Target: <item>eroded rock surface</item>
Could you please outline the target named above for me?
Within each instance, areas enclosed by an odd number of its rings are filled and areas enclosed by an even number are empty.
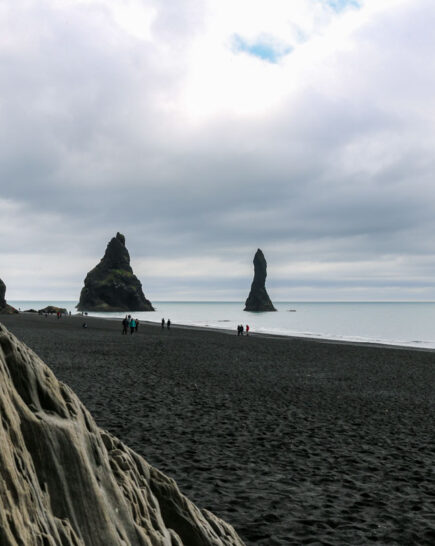
[[[140,281],[133,273],[130,263],[130,257],[126,247],[124,235],[117,233],[116,237],[112,238],[107,247],[105,254],[98,265],[87,274],[77,307],[81,311],[154,311],[151,302],[145,298]]]
[[[253,264],[254,262],[254,278],[251,287],[250,293],[245,303],[245,311],[276,311],[268,295],[265,287],[265,283],[267,275],[267,263],[262,251],[258,249],[254,257]]]
[[[91,546],[242,546],[243,544],[232,527],[205,510],[200,510],[181,494],[175,482],[150,465],[115,437],[97,427],[92,417],[70,388],[58,381],[49,368],[28,348],[0,325],[0,542],[1,546]]]
[[[6,290],[6,286],[2,280],[0,278],[0,314],[9,314],[18,313],[18,311],[14,308],[6,303],[5,296]]]

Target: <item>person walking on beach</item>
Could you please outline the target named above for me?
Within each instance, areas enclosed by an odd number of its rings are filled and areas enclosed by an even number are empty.
[[[138,319],[135,319],[135,324],[136,322],[135,327],[135,332],[136,332],[138,331],[139,321]]]
[[[136,323],[134,319],[132,318],[131,317],[130,324],[130,334],[131,336],[134,332],[136,327]]]
[[[171,324],[171,322],[169,318],[167,321],[167,328],[169,331]]]
[[[165,320],[166,319],[162,318],[161,325],[162,329],[166,328],[165,327]]]
[[[249,325],[246,325],[246,335],[249,336],[249,329],[250,329]]]
[[[122,335],[127,335],[127,331],[129,323],[127,316],[123,319],[122,323],[122,327],[123,327],[122,331]]]

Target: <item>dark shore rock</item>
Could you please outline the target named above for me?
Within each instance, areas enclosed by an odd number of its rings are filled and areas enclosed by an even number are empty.
[[[98,265],[87,274],[77,307],[81,311],[96,311],[100,312],[111,311],[154,311],[152,304],[145,298],[140,281],[133,273],[130,263],[130,257],[126,247],[124,235],[117,233],[116,237],[112,238],[108,245],[104,256]]]
[[[250,293],[245,303],[245,307],[244,311],[264,312],[265,311],[276,311],[266,291],[265,284],[267,273],[267,264],[262,251],[258,249],[253,260],[254,266],[254,278],[251,287]]]
[[[52,371],[28,348],[0,324],[0,532],[0,545],[5,546],[86,546],[217,546],[244,546],[232,527],[206,510],[200,510],[181,493],[175,481],[148,464],[145,460],[115,437],[97,426],[92,416],[69,387],[58,381]]]
[[[62,308],[55,306],[49,305],[51,306],[47,306],[44,308],[37,311],[41,314],[55,314],[59,313],[63,314],[67,314],[67,310],[66,308]],[[30,310],[27,312],[35,312],[34,310]]]
[[[14,308],[6,303],[5,296],[6,290],[6,286],[2,280],[0,278],[0,314],[11,314],[18,313],[18,311]]]

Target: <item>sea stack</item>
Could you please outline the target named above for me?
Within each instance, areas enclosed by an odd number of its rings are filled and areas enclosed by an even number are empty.
[[[2,280],[0,278],[0,314],[11,314],[18,313],[18,311],[14,308],[6,303],[5,296],[6,290],[6,286]]]
[[[244,546],[232,527],[206,510],[200,510],[181,493],[175,481],[148,464],[145,460],[109,433],[99,428],[90,414],[70,388],[58,380],[48,366],[0,324],[0,542],[1,546],[89,546]]]
[[[267,263],[262,251],[258,249],[253,260],[254,266],[254,278],[251,287],[250,293],[245,303],[245,307],[244,311],[264,312],[267,311],[276,311],[268,295],[265,287],[265,283],[267,275]]]
[[[125,244],[125,236],[119,233],[109,242],[104,255],[99,264],[87,274],[77,307],[81,311],[95,311],[99,312],[120,311],[154,311],[152,304],[145,298],[140,281],[133,273],[130,263],[130,257]]]

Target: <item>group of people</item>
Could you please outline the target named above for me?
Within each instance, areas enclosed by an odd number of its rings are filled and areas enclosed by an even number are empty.
[[[242,335],[243,336],[245,331],[247,336],[249,335],[249,331],[250,329],[249,325],[245,325],[247,326],[245,327],[241,324],[240,323],[237,327],[237,334],[238,336]]]
[[[126,315],[124,319],[122,321],[122,332],[123,336],[128,334],[128,329],[130,329],[130,335],[134,334],[133,333],[138,331],[139,321],[138,319],[134,319],[131,315]]]
[[[162,318],[161,325],[162,329],[164,329],[165,328],[165,323],[166,325],[167,329],[169,330],[171,326],[171,322],[170,319],[167,319],[166,324],[164,318]]]

